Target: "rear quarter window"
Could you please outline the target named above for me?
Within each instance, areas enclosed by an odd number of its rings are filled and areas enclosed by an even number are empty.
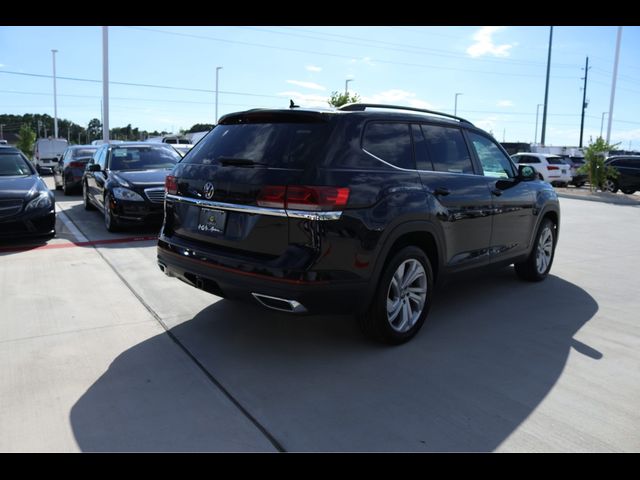
[[[416,169],[413,157],[411,139],[408,123],[386,122],[371,122],[366,125],[362,141],[362,148],[367,152],[386,162],[398,167],[408,169]]]

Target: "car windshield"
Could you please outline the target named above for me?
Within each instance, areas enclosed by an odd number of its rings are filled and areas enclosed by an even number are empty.
[[[21,176],[32,175],[33,173],[29,166],[28,161],[23,156],[18,153],[0,153],[0,176]]]
[[[110,170],[135,170],[158,169],[165,169],[172,168],[181,158],[179,154],[174,150],[170,148],[159,146],[138,146],[134,147],[121,147],[113,148],[111,157]]]

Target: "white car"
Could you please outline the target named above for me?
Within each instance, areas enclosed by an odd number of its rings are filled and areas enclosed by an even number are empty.
[[[540,179],[556,186],[567,186],[572,180],[571,167],[562,161],[562,157],[551,154],[533,153],[527,152],[525,153],[518,153],[511,156],[512,160],[517,164],[528,165],[532,166],[536,171]]]

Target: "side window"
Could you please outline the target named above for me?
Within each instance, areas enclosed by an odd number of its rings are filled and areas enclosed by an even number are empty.
[[[421,127],[433,167],[435,171],[470,174],[474,173],[470,155],[463,136],[461,130],[457,128],[436,126],[423,124]]]
[[[101,169],[104,170],[105,168],[105,158],[106,148],[102,148],[104,149],[99,150],[96,158],[96,163],[100,165]]]
[[[433,171],[433,165],[429,156],[426,141],[419,124],[412,124],[411,127],[414,145],[416,165],[419,170],[426,170]]]
[[[632,168],[640,168],[640,159],[630,159],[630,165],[628,165]]]
[[[377,122],[373,122],[366,125],[362,143],[362,148],[369,153],[395,166],[407,169],[416,169],[413,159],[412,148],[409,126],[407,123]]]
[[[495,143],[488,138],[473,132],[469,132],[469,137],[473,145],[483,170],[484,176],[500,178],[511,178],[515,176],[512,164],[509,158],[499,149]]]

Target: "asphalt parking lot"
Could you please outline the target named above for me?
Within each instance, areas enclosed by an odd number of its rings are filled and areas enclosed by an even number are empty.
[[[415,340],[391,349],[365,341],[350,316],[295,317],[223,300],[164,276],[155,264],[154,229],[107,233],[98,212],[84,210],[80,195],[67,197],[57,191],[58,237],[30,248],[25,241],[0,244],[0,451],[446,451],[639,451],[640,447],[640,304],[637,276],[640,269],[640,208],[563,198],[560,240],[550,278],[536,285],[518,281],[512,269],[453,281],[437,292],[429,318]]]

